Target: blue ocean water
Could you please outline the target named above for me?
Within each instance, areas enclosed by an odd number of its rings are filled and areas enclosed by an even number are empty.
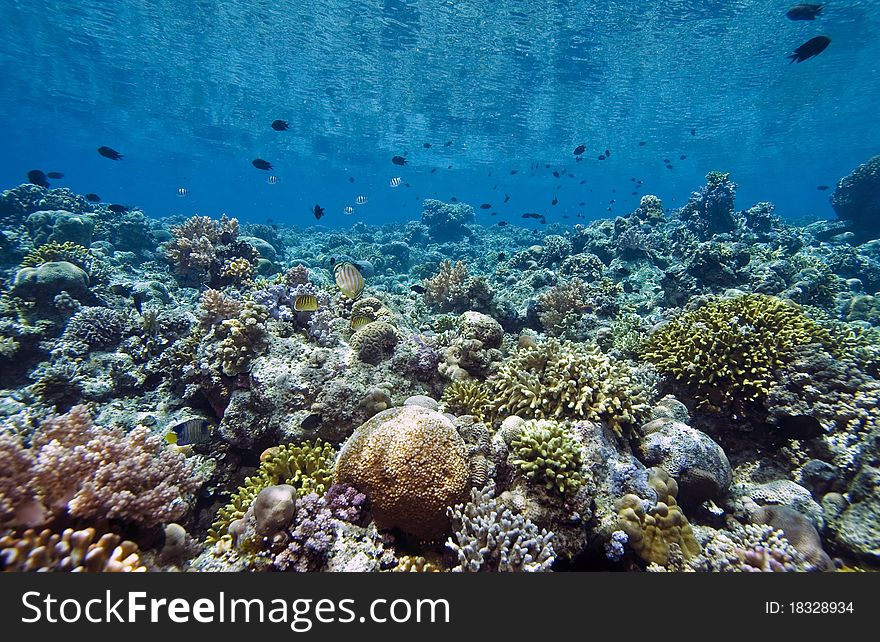
[[[543,212],[552,221],[582,213],[589,219],[631,211],[643,193],[656,193],[671,207],[680,206],[709,170],[729,171],[740,186],[738,205],[772,200],[783,217],[832,217],[828,194],[815,188],[834,183],[879,149],[880,2],[830,2],[816,21],[788,21],[789,1],[669,0],[664,2],[323,0],[306,3],[267,1],[8,0],[0,5],[0,187],[20,184],[32,168],[65,173],[53,184],[146,210],[152,216],[228,213],[243,220],[311,224],[314,202],[327,208],[322,224],[333,226],[416,219],[425,197],[491,204],[477,219],[489,223],[492,210],[518,224],[523,211]],[[816,34],[832,38],[827,51],[798,65],[785,57]],[[96,154],[102,144],[119,150],[125,159],[115,163]],[[250,162],[259,156],[275,165],[271,173],[255,169]],[[361,195],[369,200],[350,217],[342,212]],[[291,129],[278,133],[269,126],[274,119],[288,120]],[[571,151],[580,144],[587,146],[581,163]],[[394,155],[406,155],[405,168],[389,162]]]

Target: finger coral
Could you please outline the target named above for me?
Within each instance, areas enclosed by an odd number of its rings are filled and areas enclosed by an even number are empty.
[[[581,468],[583,461],[580,446],[574,437],[569,433],[564,424],[546,420],[531,420],[522,425],[517,436],[510,445],[512,462],[529,479],[559,493],[572,492],[578,489],[583,483]]]
[[[143,572],[147,570],[140,560],[137,543],[123,540],[118,534],[106,533],[96,540],[97,532],[93,527],[76,531],[68,527],[60,535],[47,529],[39,532],[29,529],[19,536],[9,535],[0,538],[0,569],[9,572]]]
[[[638,422],[647,410],[647,402],[632,384],[630,368],[625,364],[601,353],[595,346],[549,339],[534,346],[521,348],[502,364],[497,374],[488,381],[493,393],[496,413],[501,416],[514,415],[537,419],[583,418],[595,421],[605,421],[617,434],[622,434]]]
[[[346,482],[367,495],[375,522],[382,528],[398,527],[403,531],[424,539],[433,539],[442,535],[448,525],[446,509],[464,499],[469,483],[469,461],[464,442],[450,420],[438,412],[417,406],[403,406],[383,411],[362,424],[343,445],[337,461],[336,482]]]
[[[491,407],[488,391],[484,383],[473,380],[455,380],[444,390],[441,400],[445,411],[457,415],[471,415],[481,422]]]

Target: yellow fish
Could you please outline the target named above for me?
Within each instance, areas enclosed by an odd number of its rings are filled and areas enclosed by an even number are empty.
[[[356,331],[362,328],[366,325],[372,322],[372,319],[366,316],[361,315],[357,315],[351,318],[351,328]]]
[[[342,294],[349,298],[354,300],[358,298],[364,290],[365,284],[363,277],[357,267],[351,263],[347,262],[341,262],[336,265],[334,271],[335,281]]]
[[[299,295],[294,302],[294,310],[298,312],[307,311],[316,311],[318,308],[318,303],[316,297],[313,295]]]
[[[165,435],[165,441],[172,445],[183,446],[205,443],[210,441],[213,431],[213,426],[209,421],[203,418],[195,417],[189,419],[183,420],[169,426]]]

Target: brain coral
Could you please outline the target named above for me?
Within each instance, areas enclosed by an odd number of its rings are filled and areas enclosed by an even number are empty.
[[[440,537],[449,525],[446,509],[465,500],[469,484],[469,460],[464,442],[449,419],[438,412],[417,406],[403,406],[383,411],[362,424],[344,444],[337,460],[336,481],[350,484],[367,495],[375,522],[382,528],[396,527],[419,538],[432,539]]]
[[[350,344],[360,360],[372,364],[378,364],[390,350],[394,348],[398,341],[397,328],[385,321],[376,321],[370,323],[354,333],[350,340]]]
[[[520,349],[500,367],[498,372],[489,382],[494,394],[496,411],[499,416],[515,414],[527,418],[584,418],[596,421],[604,421],[620,435],[639,420],[648,407],[631,384],[631,372],[628,366],[601,353],[595,346],[549,339],[542,343]]]
[[[660,328],[649,338],[645,357],[654,363],[663,374],[687,386],[701,406],[715,409],[728,404],[763,400],[769,392],[776,370],[791,361],[798,346],[816,344],[826,349],[832,349],[832,340],[829,332],[806,315],[799,306],[771,296],[750,294],[728,299],[714,299],[698,309],[684,313]]]

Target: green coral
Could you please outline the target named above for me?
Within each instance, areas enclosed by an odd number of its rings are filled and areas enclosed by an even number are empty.
[[[620,315],[611,325],[612,341],[612,347],[627,357],[633,357],[641,352],[648,336],[648,324],[639,314],[627,312]]]
[[[485,385],[481,382],[473,380],[455,380],[443,392],[441,399],[445,411],[459,416],[464,415],[471,415],[479,421],[483,420],[491,407],[488,391]]]
[[[555,490],[562,494],[568,491],[576,491],[583,483],[583,477],[580,471],[583,461],[579,444],[568,432],[565,425],[554,421],[540,420],[532,420],[522,425],[518,435],[513,440],[510,446],[512,461],[528,479],[542,484],[549,490]]]
[[[500,366],[499,370],[489,381],[494,399],[494,410],[498,416],[517,415],[525,418],[544,419],[572,418],[606,422],[617,434],[622,434],[644,418],[649,400],[643,398],[632,381],[632,371],[625,363],[602,353],[595,345],[574,343],[551,338],[539,344],[522,348]]]
[[[282,445],[269,449],[261,455],[261,464],[254,476],[246,478],[244,483],[233,495],[229,503],[218,511],[217,518],[208,531],[208,542],[215,543],[228,536],[229,525],[242,518],[259,492],[268,487],[283,484],[294,486],[301,495],[314,492],[322,496],[332,483],[336,454],[335,447],[317,438],[314,442],[305,442],[299,445],[292,444]]]
[[[775,371],[789,363],[797,346],[816,344],[832,352],[835,343],[827,329],[807,316],[800,306],[772,296],[748,294],[728,299],[714,299],[698,309],[682,314],[659,329],[649,339],[644,357],[655,364],[662,374],[688,386],[701,406],[716,409],[728,404],[759,401],[766,397],[774,380]]]
[[[81,245],[69,241],[61,243],[50,242],[33,249],[22,260],[20,267],[37,267],[46,263],[64,261],[79,267],[89,275],[90,279],[99,280],[105,277],[107,273],[107,269],[92,253],[89,249]]]

